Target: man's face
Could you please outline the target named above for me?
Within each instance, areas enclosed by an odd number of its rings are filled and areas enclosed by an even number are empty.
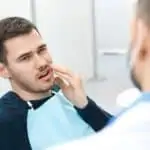
[[[4,44],[6,48],[7,52],[7,57],[8,65],[6,65],[6,67],[10,81],[12,82],[12,86],[25,90],[29,92],[44,92],[48,91],[53,84],[54,79],[53,72],[52,67],[51,69],[52,59],[50,55],[49,56],[48,50],[46,45],[43,41],[41,37],[36,30],[32,30],[30,33],[7,40]]]

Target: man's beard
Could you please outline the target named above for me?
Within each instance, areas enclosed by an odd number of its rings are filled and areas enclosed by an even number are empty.
[[[130,70],[130,77],[133,84],[133,85],[141,91],[142,90],[141,87],[142,89],[141,85],[138,80],[136,76],[136,73],[133,66],[133,62],[131,61],[133,53],[132,55],[132,52],[134,51],[132,51],[134,47],[133,44],[134,43],[131,43],[129,49],[128,54],[127,52],[127,56],[128,60],[127,58],[128,62],[127,60]]]
[[[136,76],[134,72],[134,69],[131,69],[130,73],[130,77],[132,81],[133,85],[141,91],[142,89],[141,90],[141,85],[137,79],[136,80]]]

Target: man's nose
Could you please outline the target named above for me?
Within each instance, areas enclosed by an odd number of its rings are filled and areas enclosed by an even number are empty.
[[[37,55],[36,57],[35,55],[36,67],[38,69],[40,69],[48,65],[48,64],[47,60],[43,57],[41,57]]]

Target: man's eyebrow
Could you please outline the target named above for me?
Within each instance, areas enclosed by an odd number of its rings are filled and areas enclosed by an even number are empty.
[[[41,44],[40,47],[39,45],[37,49],[39,49],[47,47],[47,45],[45,44]]]
[[[17,60],[21,60],[23,57],[30,56],[32,53],[32,51],[27,52],[20,55],[17,59]]]
[[[24,53],[20,55],[17,59],[18,60],[22,59],[23,57],[30,56],[32,53],[32,51],[31,51]],[[48,47],[47,46],[46,44],[41,44],[41,45],[37,47],[37,50],[44,48]]]

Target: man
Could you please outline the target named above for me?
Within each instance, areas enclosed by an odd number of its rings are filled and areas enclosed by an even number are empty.
[[[74,141],[74,142],[59,148],[53,149],[54,150],[69,150],[73,148],[76,149],[97,150],[101,149],[106,150],[150,150],[150,0],[137,0],[136,7],[136,13],[133,20],[132,29],[130,58],[131,72],[131,77],[134,84],[137,88],[141,90],[141,96],[137,99],[135,103],[131,105],[129,109],[119,115],[117,119],[113,121],[101,132],[93,136],[87,138],[80,141]]]
[[[53,61],[48,51],[47,45],[44,42],[37,28],[29,21],[23,18],[17,17],[11,17],[0,20],[0,76],[9,80],[12,88],[13,89],[0,98],[0,150],[41,150],[64,142],[82,137],[93,133],[103,128],[112,116],[98,107],[94,102],[89,99],[86,95],[79,77],[66,69],[60,66],[53,64]],[[61,89],[59,92],[52,91],[53,85],[59,85]],[[97,120],[101,120],[98,124]]]

